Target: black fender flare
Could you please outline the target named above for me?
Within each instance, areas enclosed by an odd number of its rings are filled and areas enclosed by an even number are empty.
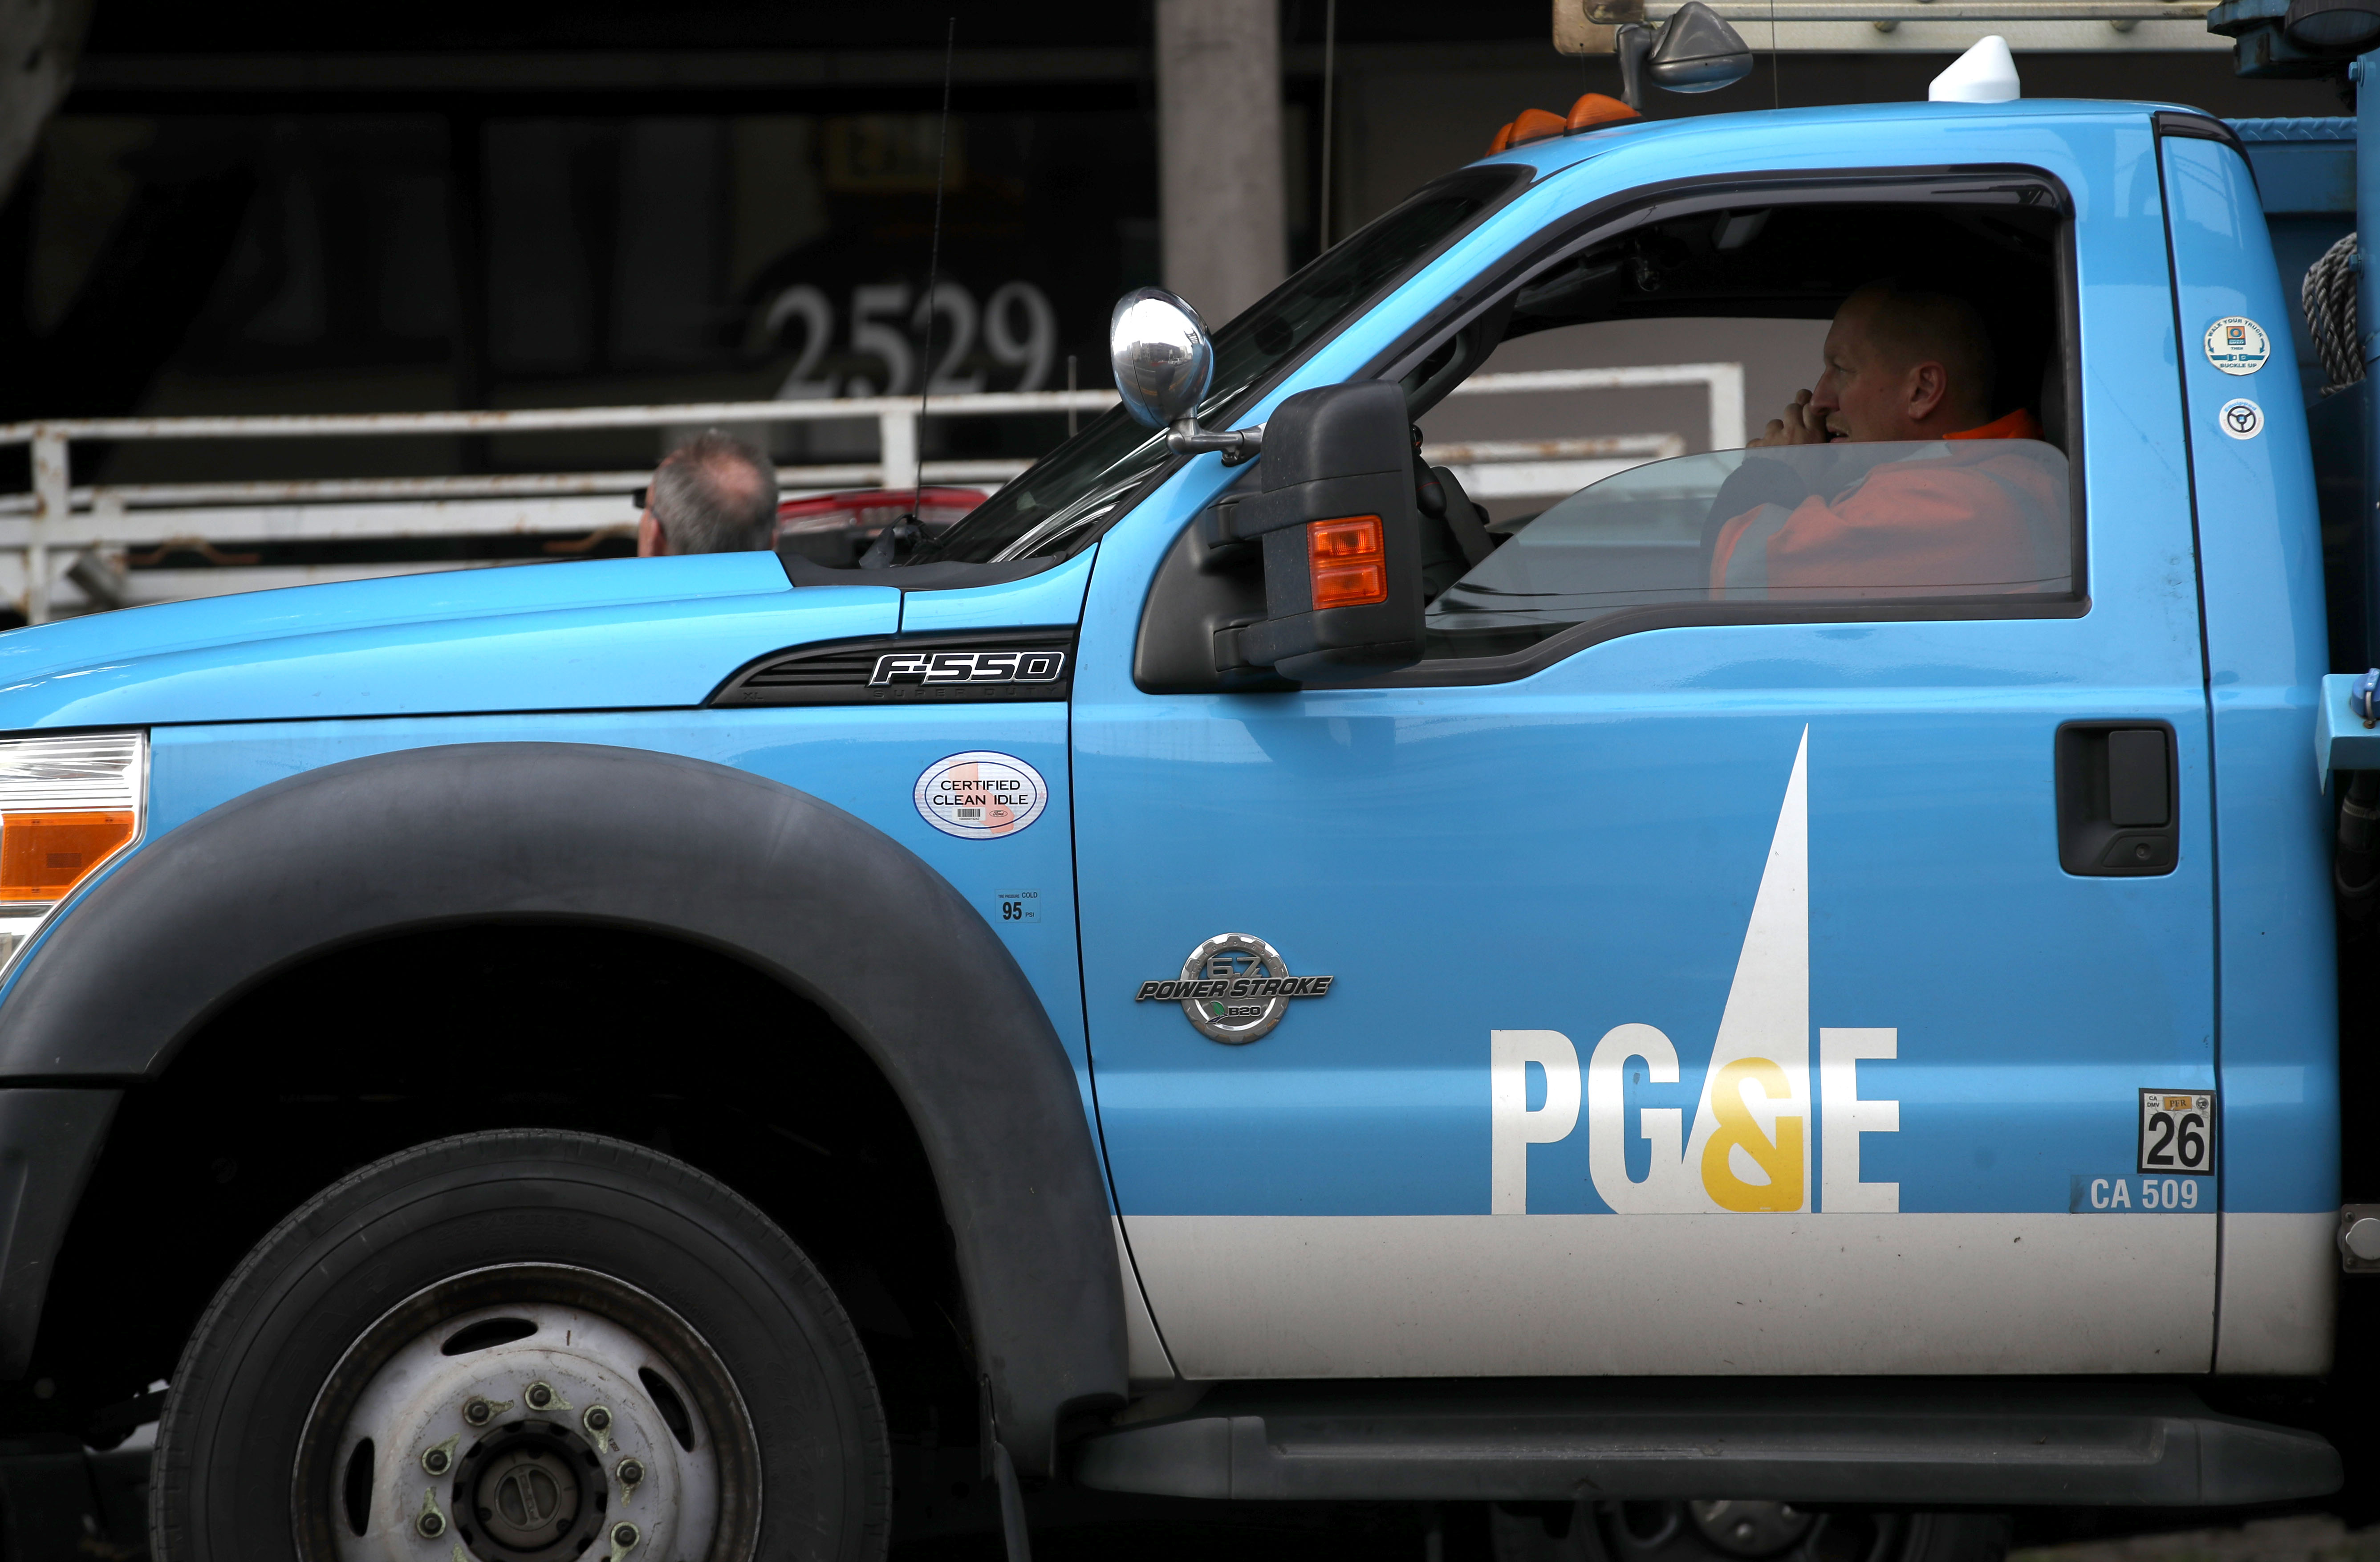
[[[1068,1406],[1124,1397],[1126,1383],[1122,1288],[1103,1177],[1073,1068],[1039,1000],[996,933],[936,871],[886,834],[817,798],[748,772],[681,756],[621,747],[520,741],[423,747],[331,764],[259,787],[149,842],[87,894],[34,954],[0,1010],[0,1080],[129,1081],[154,1077],[208,1017],[261,977],[343,944],[414,926],[551,917],[649,928],[724,951],[774,976],[823,1007],[874,1061],[911,1116],[939,1189],[1002,1445],[1022,1470],[1050,1473],[1059,1419]]]

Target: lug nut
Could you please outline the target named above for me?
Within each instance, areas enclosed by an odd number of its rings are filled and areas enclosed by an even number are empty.
[[[417,1520],[416,1530],[425,1538],[435,1539],[445,1531],[445,1519],[442,1514],[433,1509],[423,1512]]]
[[[584,1423],[589,1431],[599,1434],[605,1432],[611,1424],[612,1418],[608,1409],[601,1405],[588,1408],[583,1418]]]
[[[616,1477],[624,1486],[632,1486],[641,1482],[645,1475],[644,1468],[638,1459],[631,1458],[621,1460],[615,1470]]]
[[[447,1449],[442,1446],[430,1448],[421,1456],[421,1464],[426,1472],[433,1476],[443,1475],[451,1465],[451,1457]]]
[[[621,1550],[633,1548],[640,1538],[638,1530],[633,1523],[622,1522],[613,1527],[611,1532],[611,1538],[615,1547]]]
[[[528,1385],[524,1396],[526,1403],[533,1409],[545,1409],[551,1406],[554,1397],[554,1391],[546,1384],[540,1382]]]
[[[493,1408],[490,1402],[480,1397],[474,1397],[468,1400],[463,1409],[463,1416],[467,1422],[474,1426],[484,1426],[492,1419]]]

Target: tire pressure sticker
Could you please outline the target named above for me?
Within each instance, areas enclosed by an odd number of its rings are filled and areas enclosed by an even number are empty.
[[[2219,319],[2208,328],[2203,343],[2207,360],[2221,372],[2238,377],[2256,373],[2269,359],[2270,348],[2266,333],[2254,322],[2245,317],[2235,316]]]
[[[2211,1175],[2215,1169],[2216,1119],[2215,1092],[2194,1090],[2143,1089],[2140,1090],[2140,1131],[2137,1170],[2143,1175],[2180,1176]]]
[[[1019,758],[992,751],[966,751],[939,761],[919,776],[912,795],[919,813],[936,829],[958,838],[984,839],[1003,837],[1025,829],[1041,815],[1047,800],[1045,781],[1038,772]]]
[[[2218,410],[2217,421],[2224,433],[2231,438],[2243,441],[2254,438],[2261,433],[2264,425],[2264,416],[2258,403],[2243,397],[2229,400]]]

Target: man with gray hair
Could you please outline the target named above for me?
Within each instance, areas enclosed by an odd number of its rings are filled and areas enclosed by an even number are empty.
[[[712,429],[678,446],[662,460],[650,487],[639,495],[642,506],[638,537],[639,556],[771,549],[772,545],[779,491],[773,463],[757,446]]]

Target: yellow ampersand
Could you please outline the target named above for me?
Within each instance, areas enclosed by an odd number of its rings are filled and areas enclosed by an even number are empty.
[[[1764,1058],[1742,1058],[1722,1067],[1711,1087],[1712,1103],[1717,1127],[1704,1152],[1701,1172],[1707,1194],[1725,1210],[1741,1213],[1790,1212],[1802,1208],[1804,1156],[1803,1118],[1798,1115],[1777,1117],[1777,1140],[1773,1144],[1762,1130],[1743,1097],[1742,1085],[1748,1080],[1757,1082],[1770,1100],[1790,1098],[1793,1092],[1785,1073],[1776,1063]],[[1739,1144],[1768,1178],[1767,1185],[1748,1184],[1735,1175],[1730,1165],[1730,1151]]]

